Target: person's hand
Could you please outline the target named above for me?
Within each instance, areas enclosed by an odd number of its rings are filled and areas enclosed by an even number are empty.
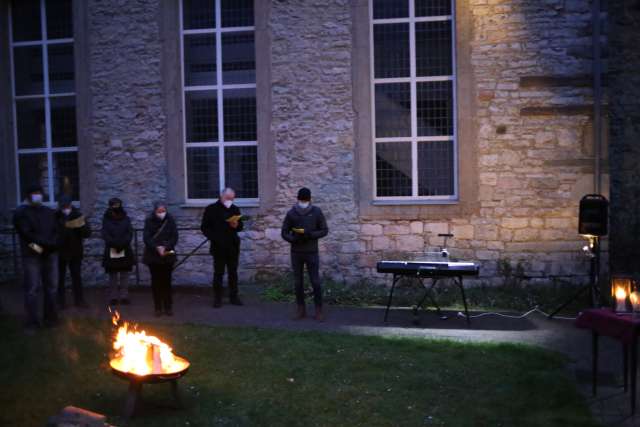
[[[157,246],[156,249],[160,256],[164,256],[166,250],[165,246]]]
[[[232,229],[236,229],[239,225],[239,222],[237,221],[230,221],[229,224]]]

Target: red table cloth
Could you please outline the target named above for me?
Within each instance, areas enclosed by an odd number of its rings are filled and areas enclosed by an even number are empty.
[[[590,309],[583,312],[579,315],[575,323],[578,328],[589,329],[601,336],[606,336],[614,338],[625,344],[631,344],[640,333],[640,319],[634,320],[632,314],[617,314],[611,309],[604,308],[600,309]]]

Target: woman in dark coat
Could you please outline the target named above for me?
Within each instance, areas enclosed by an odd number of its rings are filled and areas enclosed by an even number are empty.
[[[172,316],[172,294],[171,287],[173,266],[176,260],[175,249],[178,239],[178,231],[175,221],[171,215],[167,213],[167,205],[161,202],[155,202],[153,212],[145,219],[144,234],[145,251],[143,261],[149,267],[151,278],[152,290],[156,316],[160,316],[163,312],[167,315]]]
[[[105,243],[103,259],[103,266],[108,274],[110,283],[110,305],[116,305],[119,300],[121,304],[126,305],[130,304],[128,293],[128,277],[135,263],[135,257],[131,247],[131,243],[134,231],[130,220],[125,211],[121,200],[117,198],[113,198],[109,200],[109,206],[104,215],[102,226],[102,237]]]

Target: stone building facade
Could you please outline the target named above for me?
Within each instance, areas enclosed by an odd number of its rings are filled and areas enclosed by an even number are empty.
[[[592,72],[593,58],[591,1],[585,0],[457,0],[453,2],[456,118],[455,196],[446,200],[412,198],[393,200],[376,198],[372,88],[372,10],[379,0],[254,0],[256,130],[259,198],[245,202],[242,211],[251,217],[243,237],[241,275],[247,281],[287,270],[289,261],[288,246],[280,237],[280,224],[300,185],[310,187],[314,202],[326,212],[331,234],[320,244],[324,275],[340,281],[383,280],[374,270],[377,260],[393,257],[412,257],[443,244],[439,233],[453,233],[448,245],[452,256],[481,263],[480,282],[501,283],[504,263],[520,264],[527,281],[585,281],[589,267],[581,251],[584,240],[577,234],[579,198],[598,190],[608,196],[607,116],[600,153],[594,153]],[[97,229],[108,198],[120,195],[139,227],[155,199],[167,199],[181,226],[197,228],[206,201],[189,201],[184,143],[182,44],[179,0],[73,0],[76,115],[78,139],[79,202]],[[6,218],[18,200],[12,91],[9,31],[2,24],[0,34],[0,144],[2,152],[1,206]],[[179,283],[207,283],[211,276],[211,261],[205,256],[192,258],[179,271]],[[186,253],[202,241],[197,230],[183,230],[179,250]],[[0,23],[9,20],[9,2],[0,2]],[[97,263],[87,263],[97,281],[103,280]],[[93,238],[88,244],[99,253],[100,242]],[[601,158],[598,178],[594,177],[596,158]],[[607,13],[604,8],[600,19],[605,30]]]

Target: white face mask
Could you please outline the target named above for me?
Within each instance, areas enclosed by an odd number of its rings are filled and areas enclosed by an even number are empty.
[[[64,208],[63,210],[62,208],[62,212],[65,216],[69,216],[72,210],[69,208]]]
[[[30,198],[31,199],[31,203],[36,204],[41,204],[43,200],[43,195],[41,194],[32,194]]]
[[[310,203],[311,202],[308,202],[298,201],[298,205],[301,209],[305,209],[309,207]]]
[[[232,206],[233,202],[232,200],[225,200],[224,202],[223,200],[223,204],[226,208],[230,208]]]
[[[166,212],[161,212],[163,213],[156,213],[157,218],[161,220],[165,220],[164,219],[166,216]]]

